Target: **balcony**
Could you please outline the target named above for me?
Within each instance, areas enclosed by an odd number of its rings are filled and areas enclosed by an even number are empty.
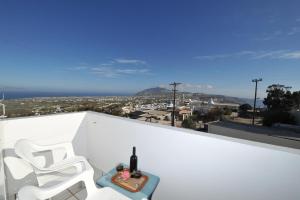
[[[300,150],[234,138],[153,124],[91,112],[75,113],[13,119],[0,120],[0,145],[1,149],[0,174],[0,199],[5,200],[14,198],[14,194],[21,185],[17,182],[22,180],[22,184],[29,183],[32,176],[32,170],[22,163],[15,163],[14,167],[6,166],[4,159],[13,155],[13,148],[16,141],[22,138],[27,138],[42,144],[49,144],[72,141],[76,155],[85,156],[98,172],[96,176],[100,176],[121,162],[128,163],[132,146],[136,146],[139,159],[139,168],[159,176],[161,181],[156,190],[152,199],[157,200],[181,200],[185,199],[192,200],[202,199],[207,200],[280,200],[284,199],[295,200],[300,200]]]

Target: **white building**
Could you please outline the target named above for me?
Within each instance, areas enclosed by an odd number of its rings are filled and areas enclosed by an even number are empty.
[[[1,103],[3,100],[4,102],[4,94],[2,94],[2,99],[0,100],[0,105],[2,110],[2,114],[0,115],[0,119],[6,118],[6,109],[5,104]]]

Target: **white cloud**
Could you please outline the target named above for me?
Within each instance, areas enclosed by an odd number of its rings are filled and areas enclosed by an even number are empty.
[[[215,88],[212,85],[208,84],[197,84],[187,83],[183,83],[179,85],[178,84],[178,89],[179,91],[190,92],[198,92],[210,90]],[[162,84],[158,86],[160,87],[168,89],[172,89],[170,85],[166,84]]]
[[[299,53],[300,55],[300,50],[292,51],[294,50],[277,50],[269,51],[271,50],[267,51],[245,51],[237,52],[229,54],[219,54],[213,55],[197,56],[194,58],[201,60],[215,60],[219,59],[232,58],[236,59],[239,58],[258,59],[300,59]]]
[[[266,41],[276,39],[284,38],[295,35],[300,33],[300,27],[296,26],[294,27],[289,28],[286,30],[277,30],[273,32],[268,33],[264,33],[261,37],[257,38],[255,38],[255,40],[264,41]],[[300,23],[300,20],[299,21]]]
[[[300,59],[300,50],[296,51],[286,50],[279,50],[277,51],[266,51],[257,53],[257,55],[252,58],[257,59],[262,59],[266,58],[271,59]]]
[[[113,62],[107,62],[109,63],[103,63],[99,65],[101,66],[112,66],[113,64]]]
[[[89,64],[85,62],[80,62],[79,65],[82,66],[88,66]]]
[[[259,51],[254,54],[252,58],[253,59],[262,59],[266,58],[271,59],[277,59],[281,58],[282,55],[285,55],[283,54],[289,51],[285,50],[277,50],[275,51]]]
[[[117,58],[119,59],[115,59],[114,61],[120,64],[146,64],[146,62],[142,60],[133,59],[129,59]]]
[[[274,39],[281,37],[288,34],[285,33],[281,30],[277,30],[271,33],[265,34],[264,33],[262,37],[254,39],[257,40],[266,41]]]
[[[116,75],[110,67],[94,67],[96,68],[92,68],[91,70],[93,74],[96,74],[100,76],[107,77],[111,78],[116,76]]]
[[[224,58],[232,57],[234,55],[230,54],[216,54],[214,55],[208,55],[202,56],[198,56],[194,57],[197,59],[204,60],[213,60],[217,59]]]
[[[117,69],[116,72],[123,74],[138,74],[147,73],[150,71],[147,69]]]
[[[89,68],[86,66],[78,66],[76,67],[70,67],[66,69],[69,70],[74,71],[85,70]]]
[[[79,66],[66,68],[68,70],[72,71],[76,71],[85,70],[93,74],[95,74],[99,76],[110,78],[114,78],[119,77],[125,75],[140,75],[151,74],[149,69],[142,67],[137,66],[137,64],[142,65],[146,64],[146,62],[141,60],[133,59],[127,59],[119,58],[121,59],[117,59],[111,60],[107,62],[96,65],[93,66],[86,63],[81,63]],[[123,67],[126,66],[126,68]],[[127,64],[125,65],[122,64]],[[116,65],[121,65],[119,66]]]
[[[146,68],[141,69],[137,68],[128,68],[122,69],[124,68],[106,67],[93,67],[95,68],[91,68],[91,72],[94,74],[104,77],[109,78],[114,78],[119,77],[123,75],[144,75],[149,73],[149,69],[144,69]]]
[[[180,85],[179,84],[178,89],[179,89],[183,91],[198,92],[201,90],[204,90],[213,89],[213,86],[208,84],[194,84],[188,83],[184,83]]]
[[[293,52],[284,53],[283,55],[281,55],[282,60],[283,59],[300,59],[300,51],[295,51]]]
[[[286,34],[289,36],[290,36],[300,33],[300,27],[292,27],[291,30]]]
[[[230,58],[234,57],[236,58],[244,56],[251,56],[255,54],[257,52],[251,51],[240,51],[242,52],[237,52],[229,54],[221,54],[209,55],[201,56],[197,56],[194,58],[201,60],[213,60],[226,58]]]

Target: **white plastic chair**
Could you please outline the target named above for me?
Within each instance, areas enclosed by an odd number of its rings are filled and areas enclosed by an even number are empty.
[[[47,173],[64,169],[73,165],[80,162],[86,161],[85,157],[79,156],[75,156],[73,149],[72,143],[62,143],[50,145],[39,145],[27,139],[21,139],[16,142],[15,147],[15,151],[18,156],[29,163],[33,166],[36,173]],[[46,163],[45,159],[40,159],[39,156],[35,156],[34,153],[43,152],[46,151],[52,151],[53,159],[53,164],[46,167]]]
[[[107,187],[98,189],[95,185],[93,179],[94,170],[89,166],[86,170],[75,175],[69,179],[50,187],[44,187],[26,186],[22,187],[19,191],[17,200],[43,200],[51,198],[67,189],[78,182],[83,181],[85,185],[87,192],[87,196],[85,200],[130,200],[129,198],[111,188]]]
[[[27,139],[21,139],[16,142],[15,147],[15,153],[20,157],[27,162],[31,164],[36,175],[37,175],[37,179],[40,186],[48,184],[51,182],[61,181],[77,173],[82,171],[85,166],[83,165],[89,165],[87,161],[84,157],[80,156],[75,156],[73,149],[72,143],[64,143],[49,145],[39,145]],[[53,161],[51,165],[47,166],[47,162],[45,156],[37,155],[35,154],[40,153],[47,152],[48,150],[51,154]]]

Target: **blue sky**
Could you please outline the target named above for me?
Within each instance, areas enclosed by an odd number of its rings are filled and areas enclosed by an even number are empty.
[[[90,1],[63,0],[39,1],[20,1],[9,0],[1,1],[0,12],[0,86],[6,90],[71,91],[133,93],[146,88],[157,86],[164,86],[173,81],[185,83],[180,90],[246,97],[252,97],[254,85],[250,79],[263,77],[263,82],[259,86],[259,97],[264,97],[266,88],[270,84],[277,83],[293,86],[293,90],[300,90],[300,1],[281,1],[277,0],[221,1],[176,1],[116,0]]]

